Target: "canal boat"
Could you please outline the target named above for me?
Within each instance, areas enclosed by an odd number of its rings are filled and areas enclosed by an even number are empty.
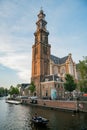
[[[6,103],[14,104],[17,105],[22,103],[20,101],[10,100],[6,100]]]
[[[31,124],[34,124],[36,126],[46,126],[48,124],[49,120],[40,116],[36,117],[33,117],[31,120]]]

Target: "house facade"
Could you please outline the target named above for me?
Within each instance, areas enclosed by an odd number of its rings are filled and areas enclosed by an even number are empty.
[[[20,94],[20,96],[29,96],[30,95],[29,88],[30,84],[26,83],[21,83],[23,84],[19,84],[18,86]]]

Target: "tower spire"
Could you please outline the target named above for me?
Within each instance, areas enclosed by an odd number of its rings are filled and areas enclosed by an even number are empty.
[[[41,10],[43,10],[43,7],[41,5]]]

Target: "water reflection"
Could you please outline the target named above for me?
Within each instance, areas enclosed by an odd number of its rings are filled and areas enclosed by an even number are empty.
[[[87,117],[87,113],[78,113],[74,114],[70,112],[65,112],[57,110],[58,111],[44,109],[37,107],[31,107],[23,105],[14,105],[6,103],[4,102],[6,101],[1,99],[0,102],[0,130],[87,130]],[[49,121],[48,126],[46,128],[38,127],[39,128],[32,126],[31,127],[31,123],[30,120],[34,114],[36,112],[43,117],[47,118]],[[85,128],[86,128],[86,129],[82,129]]]

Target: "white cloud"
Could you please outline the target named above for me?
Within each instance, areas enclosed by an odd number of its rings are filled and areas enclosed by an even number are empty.
[[[20,54],[12,53],[9,54],[8,54],[2,57],[0,57],[0,62],[2,65],[14,70],[18,73],[17,74],[22,80],[29,81],[29,75],[30,77],[29,73],[31,69],[31,64],[29,65],[30,60],[31,62],[31,57],[30,59],[31,55],[30,53],[30,57],[28,53],[24,54]]]
[[[11,39],[9,38],[10,37],[5,34],[3,35],[0,34],[0,52],[5,52],[5,53],[13,50],[12,46],[10,44]]]
[[[2,34],[0,30],[0,64],[15,71],[20,79],[21,79],[26,82],[29,82],[31,75],[31,53],[32,41],[29,41],[29,38],[25,38],[19,37],[19,38],[14,36],[9,32],[8,27],[5,33],[4,30]],[[10,33],[7,33],[8,32]]]

